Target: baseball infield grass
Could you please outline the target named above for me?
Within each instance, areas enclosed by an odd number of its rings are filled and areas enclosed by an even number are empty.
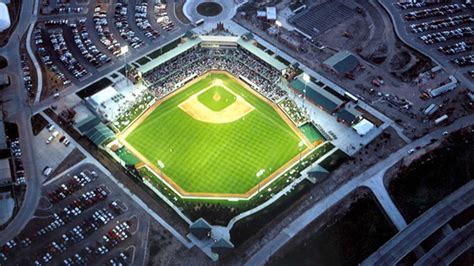
[[[238,82],[225,74],[212,73],[161,103],[138,125],[125,137],[126,142],[164,174],[183,190],[190,193],[229,194],[244,194],[291,160],[307,147],[300,137],[280,115],[266,102],[247,90]],[[178,106],[197,93],[200,103],[214,112],[225,110],[242,101],[236,101],[237,96],[254,108],[239,119],[229,123],[208,123],[197,120]]]

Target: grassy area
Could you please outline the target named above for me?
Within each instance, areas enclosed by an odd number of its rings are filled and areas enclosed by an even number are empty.
[[[144,168],[139,169],[140,174],[143,178],[148,180],[164,195],[169,199],[188,216],[192,221],[202,217],[212,224],[227,225],[230,219],[239,214],[255,207],[268,200],[294,180],[300,176],[300,172],[317,160],[329,151],[335,147],[329,143],[325,143],[316,149],[299,163],[277,179],[252,199],[236,202],[224,200],[182,199],[157,177],[151,172]],[[308,182],[303,183],[276,202],[271,205],[271,213],[276,213],[296,199],[301,195],[308,191],[312,184]],[[254,216],[260,217],[260,212],[255,215],[238,223],[240,228],[246,228],[253,223],[248,221],[255,221]],[[244,234],[238,230],[231,234]],[[249,237],[246,235],[241,235],[242,239]],[[268,222],[267,218],[264,222]],[[274,205],[280,207],[273,207]]]
[[[119,158],[125,162],[125,164],[130,165],[134,165],[140,162],[141,161],[137,158],[130,152],[124,147],[123,147],[118,150],[117,151],[116,153]]]
[[[308,139],[311,143],[313,143],[319,140],[320,140],[324,139],[320,132],[318,131],[312,123],[307,123],[299,127],[299,128],[302,132]]]
[[[198,100],[210,109],[216,112],[218,112],[226,108],[236,101],[236,96],[229,92],[224,88],[220,86],[213,86],[198,96]]]
[[[328,223],[319,226],[317,221],[310,225],[303,231],[291,242],[286,245],[287,249],[283,251],[270,261],[269,265],[356,265],[372,253],[395,234],[396,230],[387,220],[371,194],[367,194],[353,202],[345,213],[335,215],[339,217],[332,217]]]
[[[238,194],[245,193],[297,155],[300,151],[300,139],[273,108],[226,75],[220,74],[211,74],[206,78],[194,84],[185,90],[177,94],[160,105],[132,132],[128,135],[126,140],[151,162],[157,166],[187,192],[224,193]],[[246,102],[252,105],[255,109],[240,119],[230,123],[219,124],[207,123],[196,120],[178,107],[181,102],[210,85],[214,79],[220,79],[226,87],[242,97]],[[213,96],[205,97],[206,105],[213,105],[216,110],[222,107],[220,103],[214,101]],[[224,95],[224,99],[231,99]],[[256,175],[263,170],[262,174]]]
[[[48,125],[48,121],[40,114],[39,113],[34,115],[31,118],[32,127],[33,135],[36,136]]]
[[[442,147],[436,149],[413,162],[406,168],[401,169],[396,178],[390,182],[389,187],[390,192],[405,218],[410,222],[448,195],[471,180],[474,169],[473,159],[474,157],[474,135],[469,127],[466,130],[453,133]]]

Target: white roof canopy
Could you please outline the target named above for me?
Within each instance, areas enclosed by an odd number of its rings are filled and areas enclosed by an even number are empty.
[[[364,136],[365,135],[372,130],[375,126],[369,121],[365,119],[362,119],[361,121],[354,125],[353,124],[353,128],[360,136]]]

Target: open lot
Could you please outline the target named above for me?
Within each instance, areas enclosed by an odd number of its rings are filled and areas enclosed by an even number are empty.
[[[357,191],[337,205],[331,209],[323,216],[311,224],[302,232],[301,232],[288,244],[270,261],[269,265],[291,265],[296,262],[300,265],[356,265],[373,252],[382,244],[393,236],[396,232],[395,228],[387,221],[383,212],[378,206],[373,195],[363,191]]]
[[[135,129],[131,128],[130,134],[125,133],[124,139],[138,152],[153,166],[166,175],[187,192],[210,193],[243,194],[283,166],[303,150],[304,146],[300,146],[302,134],[297,135],[293,128],[269,105],[251,92],[247,90],[234,80],[223,74],[212,74],[187,88],[163,102],[146,117]],[[219,96],[220,100],[231,99],[232,93],[255,109],[234,122],[220,124],[204,123],[193,118],[178,106],[186,100],[210,85],[216,79],[221,80],[226,88],[230,88],[233,92],[227,92],[227,97]],[[203,105],[222,108],[220,101],[202,94],[204,100]],[[240,100],[237,100],[221,110],[229,109]]]

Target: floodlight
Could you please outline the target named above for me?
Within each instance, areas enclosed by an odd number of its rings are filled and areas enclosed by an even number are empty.
[[[310,76],[308,74],[304,73],[303,74],[303,79],[305,82],[309,82],[310,80]]]

